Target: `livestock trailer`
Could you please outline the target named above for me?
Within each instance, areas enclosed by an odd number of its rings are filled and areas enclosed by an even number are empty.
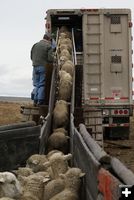
[[[62,26],[67,26],[70,31],[73,29],[75,44],[77,63],[76,67],[75,88],[75,109],[76,111],[75,120],[83,120],[87,128],[92,134],[92,135],[98,142],[102,140],[102,137],[119,138],[128,138],[129,136],[130,117],[132,113],[132,39],[131,30],[132,26],[131,17],[131,9],[51,9],[47,11],[45,28],[47,32],[55,34],[58,28]]]

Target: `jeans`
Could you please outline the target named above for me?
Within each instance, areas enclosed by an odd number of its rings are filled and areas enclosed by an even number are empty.
[[[43,66],[34,66],[33,69],[33,87],[34,85],[33,94],[34,92],[33,98],[34,102],[38,104],[44,104],[45,102],[44,103],[45,99],[45,88],[46,72],[46,68]]]

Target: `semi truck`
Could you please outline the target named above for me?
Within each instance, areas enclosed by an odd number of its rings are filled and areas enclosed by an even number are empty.
[[[76,121],[83,120],[87,128],[92,134],[93,137],[99,142],[103,136],[107,138],[129,138],[130,120],[130,116],[132,116],[132,42],[132,38],[131,27],[132,29],[131,13],[130,9],[51,9],[46,12],[46,22],[45,26],[47,31],[54,34],[62,25],[67,26],[70,30],[73,29],[74,35],[76,54],[76,58],[77,62],[76,66],[75,89],[75,110],[77,114],[75,116]]]

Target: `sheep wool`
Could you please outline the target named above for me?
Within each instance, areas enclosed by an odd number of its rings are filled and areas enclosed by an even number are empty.
[[[27,161],[26,167],[30,168],[34,171],[32,172],[45,171],[44,166],[43,168],[43,163],[47,161],[47,159],[45,155],[33,154],[35,155],[30,156]]]
[[[66,56],[60,56],[59,61],[61,67],[68,59],[68,57]]]
[[[15,174],[16,172],[17,176],[22,175],[20,176],[25,176],[26,177],[32,174],[33,174],[33,172],[31,168],[25,167],[19,167],[18,170],[16,170]]]
[[[74,71],[74,65],[70,62],[68,61],[70,60],[67,61],[62,65],[61,70],[63,70],[70,74],[71,76],[72,77],[73,77]]]
[[[67,49],[63,49],[60,54],[60,56],[65,56],[69,59],[71,59],[71,56],[68,50]]]
[[[52,133],[48,139],[48,151],[50,151],[54,149],[56,149],[62,151],[64,153],[66,153],[68,148],[68,139],[70,138],[63,133],[61,132],[54,132],[53,135]]]
[[[77,168],[71,168],[64,174],[60,175],[62,179],[63,178],[65,182],[65,189],[51,198],[49,199],[52,200],[79,200],[79,190],[81,183],[81,177],[82,177],[86,174],[82,173],[81,169]]]
[[[63,174],[66,173],[69,168],[68,163],[68,159],[69,161],[72,157],[72,156],[71,154],[63,155],[62,155],[58,153],[56,155],[56,153],[52,155],[47,163],[47,164],[51,166],[54,176],[53,178],[55,179],[60,177],[58,176],[63,173]]]
[[[64,133],[66,135],[68,135],[68,131],[66,130],[64,130],[66,129],[62,127],[60,128],[54,129],[53,132],[57,132]]]
[[[44,200],[48,200],[57,194],[64,190],[65,186],[65,183],[63,179],[58,178],[58,179],[53,180],[47,183],[47,184],[44,188]]]
[[[64,155],[63,152],[62,152],[58,150],[54,150],[50,151],[47,155],[48,161],[50,159],[53,154],[58,153],[61,155]]]
[[[71,55],[72,51],[72,48],[66,44],[63,44],[59,45],[58,49],[59,47],[59,53],[61,53],[64,49],[68,50]]]
[[[68,123],[68,114],[69,116],[68,109],[68,105],[66,101],[60,100],[56,102],[53,112],[53,124],[54,128],[65,127],[66,127],[66,126]]]
[[[22,192],[22,189],[20,183],[14,174],[10,172],[0,172],[0,197],[4,197],[17,198],[20,196],[21,196]]]
[[[23,194],[23,198],[21,199],[31,196],[34,198],[36,197],[36,199],[41,200],[42,200],[43,196],[43,192],[44,184],[43,185],[44,176],[41,176],[43,175],[36,173],[38,174],[34,173],[36,174],[31,175],[25,178],[27,179],[26,182],[25,188]]]

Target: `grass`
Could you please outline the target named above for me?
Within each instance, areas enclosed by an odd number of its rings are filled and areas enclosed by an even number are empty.
[[[14,123],[21,122],[22,116],[22,114],[20,112],[20,108],[21,104],[20,103],[8,102],[0,102],[0,125],[5,125]]]

